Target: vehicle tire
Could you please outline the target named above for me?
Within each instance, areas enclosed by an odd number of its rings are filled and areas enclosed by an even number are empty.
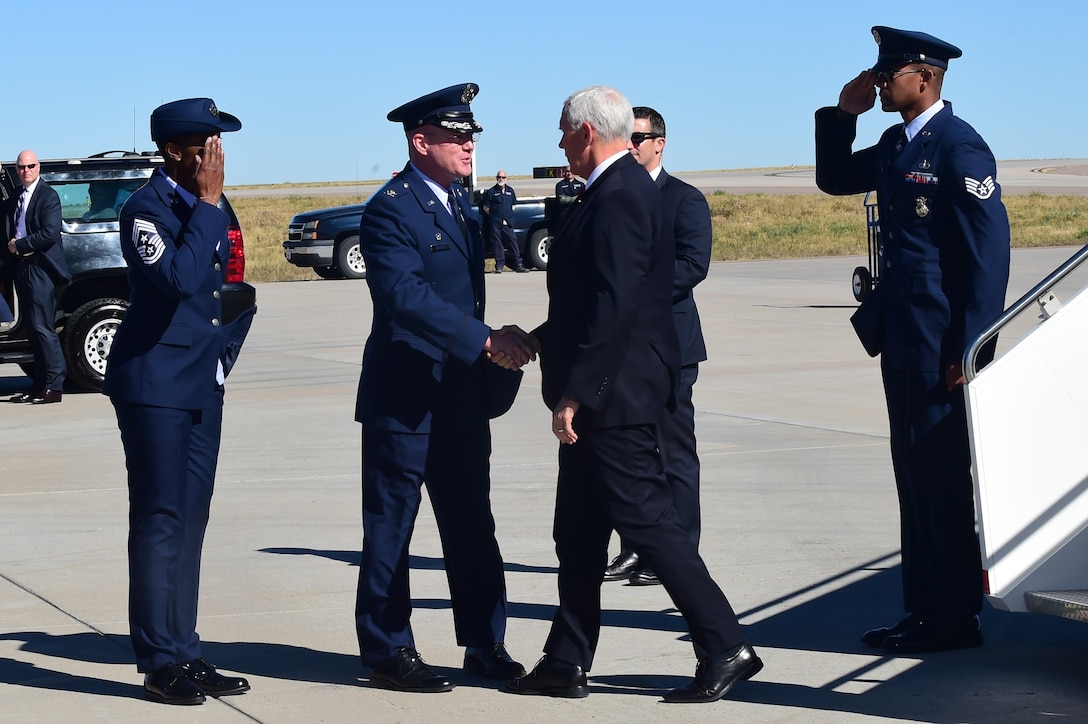
[[[358,235],[345,238],[337,245],[336,252],[337,268],[344,278],[353,279],[362,279],[366,277],[366,269],[365,262],[361,254],[359,239]]]
[[[336,266],[329,266],[327,267],[313,267],[314,272],[322,279],[342,279],[343,275]]]
[[[873,290],[872,277],[869,271],[866,267],[859,266],[854,270],[852,278],[852,289],[854,297],[859,303],[864,301]]]
[[[530,236],[527,251],[527,260],[538,269],[543,271],[547,269],[549,249],[553,238],[547,228],[541,228],[534,231]]]
[[[93,391],[101,391],[107,362],[114,337],[129,305],[125,300],[113,298],[95,299],[79,307],[67,320],[62,340],[62,345],[67,366],[67,378],[74,386]]]

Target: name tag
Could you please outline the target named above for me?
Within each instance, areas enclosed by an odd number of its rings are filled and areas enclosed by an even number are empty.
[[[432,253],[446,251],[450,249],[450,244],[430,244],[430,252]]]

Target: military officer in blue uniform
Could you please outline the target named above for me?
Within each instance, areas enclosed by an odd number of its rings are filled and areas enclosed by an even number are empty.
[[[512,403],[519,373],[500,368],[524,365],[533,353],[520,335],[490,328],[484,321],[483,249],[478,218],[459,179],[470,174],[476,134],[482,130],[469,105],[479,86],[468,82],[431,93],[392,110],[386,118],[402,124],[408,143],[409,164],[370,198],[360,224],[360,241],[373,308],[372,329],[364,350],[355,419],[363,424],[363,549],[358,583],[356,623],[362,663],[370,668],[371,685],[413,692],[448,692],[453,684],[426,665],[417,650],[410,622],[409,545],[425,482],[441,540],[458,644],[466,647],[463,665],[467,672],[503,679],[524,674],[524,667],[511,658],[504,645],[507,606],[503,568],[489,497],[490,419]]]
[[[879,286],[852,319],[869,353],[879,354],[889,415],[892,461],[899,495],[905,618],[892,626],[867,631],[861,641],[894,652],[909,653],[975,646],[983,642],[978,619],[983,597],[980,556],[974,524],[973,486],[961,363],[967,345],[1002,312],[1010,265],[1010,233],[992,152],[976,131],[953,113],[951,105],[940,98],[949,60],[962,56],[958,48],[928,34],[879,26],[871,29],[878,45],[878,62],[844,86],[837,105],[816,112],[816,171],[818,187],[831,194],[855,194],[876,189],[883,245]],[[875,145],[852,153],[857,116],[874,107],[878,89],[882,110],[901,114],[903,122],[888,128]],[[992,344],[982,361],[993,356]]]
[[[254,308],[226,327],[222,325],[221,293],[230,247],[227,234],[228,216],[217,207],[224,183],[224,156],[220,132],[240,130],[238,118],[218,110],[210,98],[171,101],[151,113],[151,135],[166,163],[128,199],[120,213],[121,248],[129,270],[131,304],[113,342],[103,390],[112,400],[126,456],[129,494],[129,603],[130,637],[147,698],[169,704],[200,704],[208,696],[236,695],[250,689],[245,678],[224,676],[203,658],[196,626],[201,551],[210,508],[221,433],[224,381],[249,326]]]

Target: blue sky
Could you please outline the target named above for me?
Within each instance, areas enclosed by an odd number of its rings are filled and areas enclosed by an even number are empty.
[[[0,125],[0,158],[11,160],[27,146],[44,158],[83,155],[109,149],[149,149],[148,116],[160,102],[205,95],[243,120],[243,131],[226,136],[228,184],[378,179],[402,168],[406,157],[404,135],[384,115],[407,100],[451,84],[472,81],[482,88],[472,107],[486,130],[476,148],[480,173],[485,178],[501,167],[513,174],[529,174],[533,166],[562,164],[557,127],[562,101],[573,91],[594,84],[613,85],[634,104],[655,106],[666,118],[670,136],[664,164],[674,172],[812,164],[813,111],[835,103],[842,85],[876,60],[871,25],[923,30],[962,47],[965,57],[952,62],[943,97],[986,138],[999,159],[1086,158],[1085,75],[1080,56],[1088,6],[1064,0],[1026,2],[958,0],[892,4],[857,2],[689,0],[490,3],[355,1],[171,3],[119,0],[92,2],[11,3],[2,13],[8,51],[5,115]],[[875,109],[861,118],[858,143],[874,143],[881,130],[898,119]]]

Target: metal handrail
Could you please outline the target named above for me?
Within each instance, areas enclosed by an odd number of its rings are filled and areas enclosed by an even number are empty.
[[[1050,274],[1006,310],[983,332],[975,340],[968,348],[964,356],[962,368],[966,381],[970,382],[979,372],[975,367],[978,354],[982,347],[993,338],[1006,326],[1034,303],[1039,303],[1044,294],[1067,276],[1088,258],[1088,245],[1086,245]]]

